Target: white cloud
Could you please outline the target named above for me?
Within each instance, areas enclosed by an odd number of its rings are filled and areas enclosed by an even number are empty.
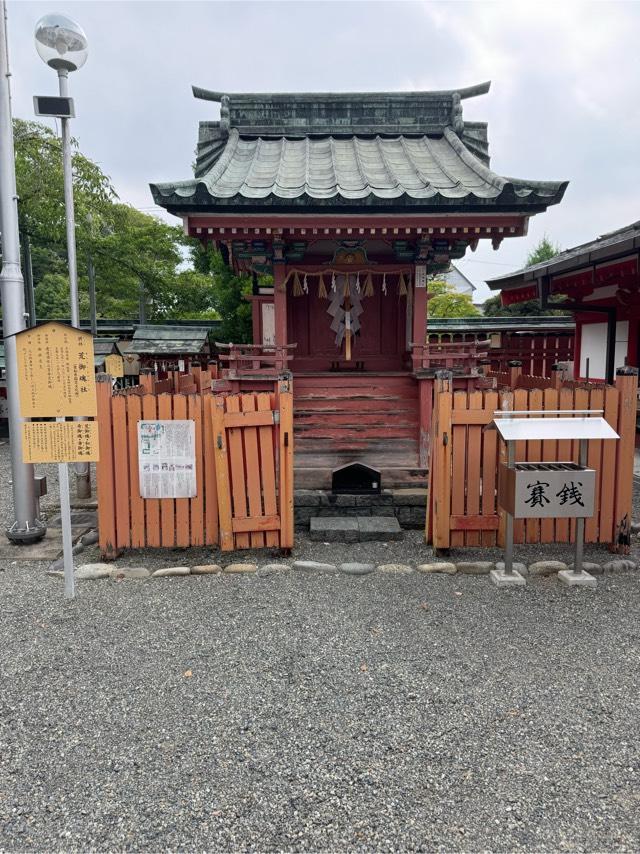
[[[231,91],[340,91],[448,88],[493,80],[491,94],[464,102],[465,118],[488,121],[493,167],[504,175],[572,180],[563,204],[532,220],[528,238],[504,241],[498,252],[484,247],[460,265],[474,282],[519,266],[535,241],[545,233],[565,247],[639,218],[637,202],[640,180],[637,150],[640,113],[635,107],[640,83],[640,67],[633,61],[640,24],[640,4],[619,2],[556,2],[341,2],[255,3],[233,2],[64,2],[59,9],[81,21],[91,41],[88,64],[70,79],[78,116],[73,127],[84,151],[111,174],[122,198],[142,208],[153,205],[147,182],[188,177],[193,159],[199,119],[215,117],[215,106],[191,98],[191,83]],[[33,119],[31,95],[56,91],[55,75],[40,62],[33,46],[33,27],[39,16],[52,10],[50,2],[10,2],[9,17],[15,115]]]

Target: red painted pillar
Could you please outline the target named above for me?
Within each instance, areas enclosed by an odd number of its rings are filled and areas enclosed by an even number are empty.
[[[422,265],[416,265],[414,272],[414,282],[412,340],[413,343],[422,345],[426,343],[427,325],[427,298],[426,275],[426,266]],[[421,366],[422,353],[421,349],[417,351],[414,348],[413,355],[413,365],[415,371]]]
[[[262,333],[261,324],[262,318],[261,316],[262,312],[262,300],[258,299],[260,298],[250,297],[252,309],[252,344],[262,344]]]
[[[276,346],[285,346],[287,343],[287,304],[286,279],[286,266],[282,263],[274,263],[273,271],[274,281],[274,302],[275,338]]]
[[[434,379],[431,377],[422,377],[418,379],[419,399],[419,466],[426,469],[429,465],[430,443],[431,428],[433,413],[433,389]]]

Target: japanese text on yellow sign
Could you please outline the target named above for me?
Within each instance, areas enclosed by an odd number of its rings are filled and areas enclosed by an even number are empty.
[[[72,416],[96,416],[96,408],[93,341],[91,334],[59,323],[48,323],[22,332],[16,336],[21,416],[25,418],[38,418]]]
[[[105,373],[109,374],[110,376],[119,378],[124,376],[124,362],[123,357],[117,354],[111,354],[105,357]]]
[[[88,421],[76,422],[26,422],[22,424],[23,436],[23,459],[25,463],[70,462],[86,462],[99,460],[98,426],[96,421]]]

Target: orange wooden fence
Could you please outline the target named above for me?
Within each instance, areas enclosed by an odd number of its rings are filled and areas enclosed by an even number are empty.
[[[429,479],[427,538],[437,548],[504,545],[504,515],[497,506],[497,477],[499,461],[506,461],[506,449],[495,429],[484,429],[492,422],[495,410],[556,410],[589,409],[604,410],[604,416],[620,435],[619,441],[589,441],[588,465],[597,471],[595,516],[586,521],[585,541],[607,543],[620,551],[627,552],[630,538],[637,385],[637,375],[620,374],[614,386],[565,384],[560,388],[501,390],[453,391],[451,380],[439,378],[436,382]],[[575,522],[567,519],[529,519],[514,521],[514,538],[517,543],[569,542],[574,538]],[[578,442],[549,440],[516,442],[516,461],[578,461]]]
[[[113,558],[124,548],[210,546],[220,545],[222,549],[274,546],[289,550],[293,545],[293,414],[291,381],[281,378],[274,393],[215,396],[206,388],[199,393],[145,393],[143,388],[113,394],[109,375],[99,375],[97,384],[100,460],[97,464],[99,543],[103,556]],[[142,420],[173,420],[195,421],[196,469],[196,496],[192,498],[143,499],[140,495],[138,459],[138,422]],[[182,383],[191,392],[193,383]]]

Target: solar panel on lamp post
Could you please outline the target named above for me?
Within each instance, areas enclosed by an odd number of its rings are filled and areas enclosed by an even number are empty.
[[[77,70],[85,64],[88,54],[88,40],[80,25],[70,18],[60,14],[50,14],[41,18],[36,25],[35,34],[36,49],[43,62],[58,72],[60,98],[49,99],[50,105],[46,105],[47,98],[36,98],[36,112],[41,115],[53,115],[60,119],[63,164],[67,246],[70,292],[71,325],[77,328],[80,326],[75,231],[75,219],[69,118],[74,115],[73,103],[69,95],[68,77],[70,72]],[[76,497],[87,498],[91,495],[89,463],[76,463]]]

